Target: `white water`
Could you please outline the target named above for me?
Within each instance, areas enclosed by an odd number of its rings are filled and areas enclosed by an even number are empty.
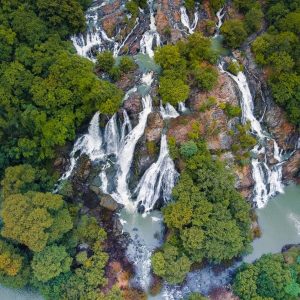
[[[154,55],[153,47],[155,46],[159,47],[161,43],[160,38],[160,36],[158,32],[155,24],[155,20],[153,8],[153,0],[148,0],[147,2],[149,7],[150,13],[150,29],[144,33],[140,42],[140,49],[141,53],[146,54],[147,54],[152,58]]]
[[[267,133],[263,130],[259,121],[254,117],[254,106],[252,97],[248,83],[245,74],[240,71],[237,76],[225,71],[221,63],[220,68],[221,72],[226,72],[237,84],[242,95],[240,102],[242,113],[242,124],[249,122],[251,126],[251,133],[255,135],[259,140],[259,144],[254,147],[252,151],[254,157],[251,161],[252,167],[252,175],[255,183],[254,190],[254,198],[253,200],[259,209],[263,207],[267,204],[269,198],[276,195],[278,193],[283,193],[282,174],[282,168],[283,158],[279,149],[278,145],[275,140],[270,138]],[[268,165],[266,154],[266,145],[268,141],[272,141],[274,146],[273,156],[278,162],[273,165]]]
[[[93,117],[91,121],[88,129],[88,133],[80,137],[75,143],[72,151],[70,157],[70,165],[67,171],[63,175],[60,180],[65,180],[69,178],[73,170],[80,155],[84,154],[88,155],[91,160],[94,161],[103,158],[104,154],[102,147],[102,136],[100,131],[99,122],[99,117],[100,113],[96,112]]]
[[[148,116],[152,110],[152,100],[150,95],[146,95],[142,100],[143,106],[143,111],[139,115],[139,122],[125,138],[123,145],[121,147],[118,157],[118,163],[119,167],[117,175],[117,184],[116,193],[114,194],[114,198],[128,209],[130,210],[134,209],[134,207],[128,187],[128,175],[131,165],[133,158],[135,148],[136,144],[143,134],[146,124]]]
[[[182,113],[188,112],[186,111],[188,110],[184,102],[179,102],[178,105],[178,111]]]
[[[150,166],[144,174],[139,183],[135,191],[137,194],[136,203],[136,207],[142,203],[146,213],[152,210],[157,201],[160,197],[162,192],[162,196],[165,203],[171,199],[171,193],[174,186],[179,175],[175,169],[174,163],[172,159],[170,158],[168,148],[166,135],[164,133],[161,138],[160,154],[157,161]]]
[[[222,7],[216,14],[218,21],[216,25],[216,35],[220,34],[219,33],[219,31],[223,23],[223,19],[225,15],[224,7]]]
[[[197,10],[195,11],[194,15],[194,19],[191,25],[190,22],[189,18],[187,14],[186,8],[183,6],[180,7],[181,17],[181,21],[184,26],[188,29],[188,33],[191,34],[193,34],[196,27],[198,23],[199,16]]]
[[[160,112],[164,120],[165,119],[176,118],[180,115],[179,114],[176,110],[171,104],[167,103],[164,108],[161,102],[160,107]]]

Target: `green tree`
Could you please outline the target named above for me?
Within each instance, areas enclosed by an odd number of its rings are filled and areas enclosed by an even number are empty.
[[[245,18],[245,22],[246,30],[250,33],[252,33],[258,31],[262,26],[263,17],[263,13],[261,9],[256,7],[251,9],[246,13]]]
[[[52,188],[54,183],[52,178],[47,174],[46,170],[41,170],[34,168],[31,165],[26,164],[20,165],[12,167],[8,167],[5,171],[5,175],[1,183],[2,187],[2,191],[4,198],[8,197],[10,195],[14,194],[25,193],[29,191],[46,191]]]
[[[136,68],[137,67],[134,61],[131,57],[127,56],[122,56],[120,60],[119,67],[122,73],[128,73],[134,71]]]
[[[6,286],[16,288],[22,288],[29,282],[30,276],[30,270],[27,257],[19,249],[10,243],[1,239],[0,242],[0,283]]]
[[[113,53],[110,51],[102,51],[104,52],[100,52],[97,56],[97,66],[101,71],[108,72],[111,70],[115,63],[115,58],[114,60]]]
[[[48,242],[52,242],[60,239],[64,233],[68,232],[73,226],[71,218],[67,209],[63,208],[64,204],[61,196],[48,193],[29,192],[25,195],[19,194],[14,194],[4,199],[1,215],[4,225],[1,231],[3,237],[12,239],[27,246],[33,251],[42,251]]]
[[[51,245],[47,247],[42,251],[34,254],[33,258],[31,262],[31,266],[33,270],[33,274],[37,281],[46,282],[53,278],[57,277],[59,274],[69,272],[72,260],[72,259],[66,251],[64,246]]]
[[[180,154],[185,158],[191,157],[192,156],[198,152],[198,148],[196,143],[192,141],[188,141],[188,142],[182,144],[180,148]]]
[[[12,29],[4,27],[3,25],[0,25],[0,61],[9,61],[13,52],[13,47],[15,40],[16,36],[15,32],[12,31]]]
[[[189,260],[185,255],[181,255],[179,249],[171,245],[166,244],[162,252],[156,252],[152,257],[152,262],[153,270],[155,274],[164,278],[171,284],[181,283],[184,279],[191,266],[191,262]]]
[[[85,28],[85,19],[84,14],[82,8],[79,3],[75,0],[37,0],[36,5],[39,11],[39,15],[48,22],[48,23],[56,28],[59,28],[61,33],[65,35],[68,33],[75,33],[83,31]]]
[[[205,91],[209,91],[213,89],[215,86],[217,82],[218,78],[218,73],[216,69],[212,66],[208,65],[203,65],[201,66],[196,66],[193,71],[194,80],[198,88]]]
[[[221,32],[225,39],[225,42],[229,47],[234,48],[238,48],[245,40],[247,36],[247,33],[244,27],[244,25],[242,21],[237,19],[232,19],[230,20],[226,20],[222,26],[221,28]]]
[[[175,105],[180,102],[183,102],[188,98],[190,89],[188,85],[184,83],[184,81],[180,79],[177,79],[173,80],[173,78],[172,78],[164,76],[160,78],[160,81],[159,92],[162,98],[164,104],[165,103],[169,103],[173,105]]]

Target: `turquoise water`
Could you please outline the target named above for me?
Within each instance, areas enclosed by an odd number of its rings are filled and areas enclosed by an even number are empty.
[[[0,299],[3,300],[43,300],[43,298],[37,294],[29,291],[23,290],[15,290],[7,288],[0,286]]]
[[[285,188],[285,193],[281,194],[270,200],[266,206],[261,209],[257,209],[257,213],[259,222],[262,232],[261,238],[257,239],[253,242],[253,252],[244,259],[247,262],[251,262],[258,258],[265,253],[273,253],[280,252],[283,246],[287,244],[300,243],[300,186],[292,185]]]

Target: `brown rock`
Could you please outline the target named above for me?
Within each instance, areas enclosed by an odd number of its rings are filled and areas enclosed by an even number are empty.
[[[275,105],[274,105],[266,112],[265,117],[265,121],[269,129],[270,133],[272,133],[276,140],[280,148],[286,150],[290,150],[294,149],[296,140],[299,136],[299,134],[294,126],[287,121],[286,115],[282,109]]]
[[[119,207],[119,204],[109,195],[103,195],[101,198],[100,202],[100,206],[101,206],[107,209],[108,210],[112,211],[116,211]]]
[[[156,22],[157,30],[161,35],[164,34],[165,30],[165,29],[169,27],[169,22],[167,16],[163,11],[162,9],[158,9],[155,19],[156,19]]]
[[[112,14],[114,12],[121,7],[121,1],[119,0],[115,0],[117,1],[113,1],[107,4],[102,7],[102,12],[106,15]]]
[[[251,165],[247,165],[235,170],[236,180],[236,188],[240,191],[243,196],[244,197],[248,199],[251,197],[253,188],[255,183],[252,176],[252,170]]]
[[[298,183],[299,181],[300,169],[300,150],[298,149],[294,155],[283,165],[283,178],[287,180],[296,180]]]
[[[209,299],[214,300],[239,300],[239,297],[235,296],[231,291],[229,291],[222,287],[221,287],[213,290],[210,295]]]
[[[124,103],[123,105],[124,109],[129,113],[127,114],[137,114],[142,111],[142,107],[141,98],[139,94],[137,93],[132,93]]]
[[[164,124],[163,118],[159,112],[153,112],[149,114],[147,121],[147,126],[145,132],[146,140],[149,141],[156,141],[156,142],[160,140],[161,135]]]

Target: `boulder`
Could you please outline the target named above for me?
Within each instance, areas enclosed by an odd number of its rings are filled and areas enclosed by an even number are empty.
[[[283,165],[283,177],[284,179],[289,181],[292,180],[296,180],[298,183],[300,180],[300,149],[298,149],[294,155]]]
[[[74,176],[74,180],[77,181],[83,182],[87,180],[90,174],[92,168],[92,164],[91,161],[87,155],[82,155],[79,159],[77,165],[75,169]]]
[[[115,211],[119,209],[120,207],[120,205],[109,195],[105,194],[101,196],[100,202],[100,206],[101,206],[106,209],[111,211]]]
[[[125,110],[126,110],[129,115],[137,115],[140,111],[141,113],[142,109],[141,96],[137,93],[133,93],[129,95],[128,99],[124,102],[123,106]]]
[[[163,129],[164,123],[163,119],[160,113],[158,112],[153,112],[149,114],[147,121],[147,126],[145,130],[145,132],[146,140],[149,142],[156,142],[160,141],[161,134]]]

